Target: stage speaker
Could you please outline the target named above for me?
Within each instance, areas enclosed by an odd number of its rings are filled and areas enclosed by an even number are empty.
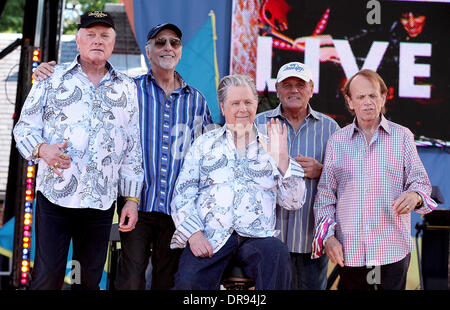
[[[450,210],[434,210],[434,211],[424,216],[422,243],[422,269],[423,289],[428,290],[446,290],[450,289],[449,284],[449,243],[450,221]]]

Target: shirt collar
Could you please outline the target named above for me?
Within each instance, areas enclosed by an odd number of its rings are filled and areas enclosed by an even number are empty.
[[[380,123],[377,128],[377,131],[380,127],[381,128],[388,134],[391,132],[388,120],[385,118],[383,114],[381,114],[381,119]],[[350,136],[351,139],[358,130],[359,132],[359,129],[356,123],[357,120],[356,117],[355,117],[351,125]]]
[[[317,120],[320,120],[319,113],[311,108],[311,107],[308,103],[309,111],[309,115],[310,115]]]
[[[282,107],[281,102],[276,108],[270,111],[267,115],[269,117],[283,117],[285,118],[282,113],[281,108]],[[311,108],[310,104],[308,102],[308,115],[305,117],[307,118],[310,116],[317,120],[321,119],[319,117],[319,116],[318,112],[317,112]]]
[[[63,74],[64,74],[72,70],[76,69],[81,71],[81,65],[79,62],[80,54],[78,54],[69,66],[65,68]],[[121,79],[120,75],[117,72],[113,66],[107,60],[105,65],[107,69],[110,74],[112,79],[118,78]]]
[[[180,81],[181,85],[181,90],[185,90],[184,89],[189,92],[193,92],[192,88],[186,82],[181,76],[178,72],[174,71],[174,74],[176,78]],[[152,81],[154,83],[159,86],[158,82],[157,82],[152,73],[150,68],[147,74],[147,77],[148,81]]]

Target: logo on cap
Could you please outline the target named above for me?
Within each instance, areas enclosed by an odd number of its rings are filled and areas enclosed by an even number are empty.
[[[93,16],[97,18],[102,18],[108,15],[102,12],[96,11],[92,11],[94,12],[90,12],[89,11],[88,16]]]
[[[294,63],[292,63],[285,67],[283,71],[294,70],[298,72],[302,72],[304,69],[303,67],[298,64]]]

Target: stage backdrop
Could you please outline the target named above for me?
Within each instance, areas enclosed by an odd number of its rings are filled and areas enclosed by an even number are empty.
[[[449,53],[448,19],[450,15],[450,4],[442,1],[398,1],[332,0],[310,1],[286,0],[234,0],[232,11],[232,34],[230,62],[230,73],[251,73],[256,80],[258,90],[265,95],[260,111],[270,108],[278,103],[274,95],[276,74],[283,64],[293,61],[305,62],[313,70],[315,94],[311,102],[314,109],[331,115],[342,127],[352,121],[352,117],[346,110],[341,90],[346,80],[359,70],[365,68],[377,71],[384,79],[389,89],[386,118],[410,128],[417,138],[421,136],[450,140],[449,63]]]
[[[279,102],[275,94],[275,80],[278,70],[283,64],[293,61],[304,62],[313,70],[315,93],[311,101],[312,107],[331,116],[343,127],[354,119],[346,109],[341,89],[347,80],[360,69],[367,68],[378,72],[384,79],[389,89],[386,118],[410,128],[417,138],[418,151],[433,186],[439,186],[446,200],[439,208],[449,209],[450,201],[450,144],[445,142],[450,140],[449,63],[448,53],[450,45],[449,29],[450,1],[391,1],[339,0],[301,1],[297,0],[233,0],[232,13],[230,63],[230,73],[247,73],[253,76],[261,96],[259,112],[275,107]],[[413,252],[407,284],[407,289],[416,289],[419,285],[417,254]],[[416,235],[415,225],[423,221],[420,215],[413,212],[411,222],[412,238]]]

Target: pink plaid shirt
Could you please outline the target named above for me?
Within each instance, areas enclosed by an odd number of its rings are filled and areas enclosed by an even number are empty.
[[[383,117],[369,144],[367,143],[363,133],[356,127],[355,122],[336,132],[328,141],[322,174],[319,183],[314,207],[315,221],[315,237],[313,243],[313,258],[323,255],[323,242],[330,236],[334,234],[343,247],[345,266],[384,265],[399,261],[414,249],[414,244],[411,238],[411,214],[396,215],[392,204],[402,193],[414,191],[422,195],[423,205],[415,211],[421,214],[429,213],[436,207],[436,203],[430,198],[431,186],[425,169],[418,155],[413,136],[409,129],[387,120]]]

